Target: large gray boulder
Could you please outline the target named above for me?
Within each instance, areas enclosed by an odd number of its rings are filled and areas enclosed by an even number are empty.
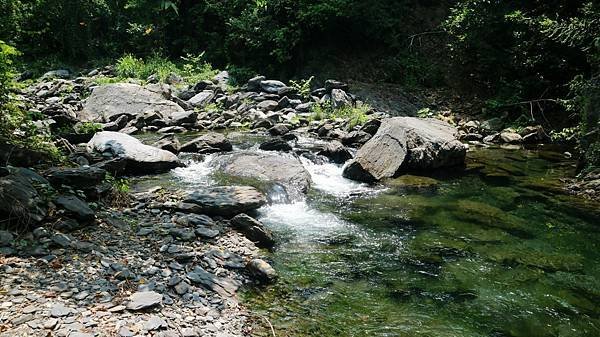
[[[185,110],[174,102],[167,100],[161,92],[150,90],[149,89],[135,84],[125,83],[119,83],[96,87],[92,92],[91,96],[86,100],[80,119],[86,121],[92,121],[105,123],[115,121],[121,116],[125,115],[132,119],[139,115],[149,111],[157,112],[165,118],[170,120],[170,116],[177,113],[181,113]]]
[[[455,138],[458,132],[454,127],[442,121],[429,118],[425,119],[410,117],[397,117],[383,120],[378,132],[357,152],[355,159],[348,163],[344,169],[343,175],[350,179],[368,182],[372,182],[387,178],[393,177],[403,172],[422,170],[428,170],[459,165],[464,163],[467,147]]]
[[[51,189],[49,182],[32,170],[24,168],[8,168],[9,174],[0,178],[0,222],[9,227],[27,227],[41,221],[46,217],[48,209],[48,201],[46,195]]]
[[[195,191],[186,196],[182,202],[178,205],[178,209],[185,212],[215,216],[221,216],[232,217],[238,214],[252,211],[266,204],[267,200],[264,194],[252,187],[246,186],[221,186]]]
[[[331,92],[331,103],[333,108],[335,109],[339,109],[347,106],[351,106],[352,104],[352,100],[343,90],[339,89],[333,89]]]
[[[171,152],[143,144],[137,139],[131,136],[121,133],[104,131],[95,134],[87,145],[88,151],[101,153],[107,157],[121,160],[125,162],[125,172],[133,174],[139,174],[161,172],[180,166],[177,156]]]
[[[278,153],[268,153],[241,152],[224,156],[217,158],[214,162],[219,171],[227,175],[235,177],[253,179],[263,183],[276,184],[284,187],[288,196],[293,199],[297,199],[307,192],[312,182],[310,174],[304,167],[299,159],[295,156]]]
[[[260,82],[260,86],[262,90],[263,91],[267,93],[274,94],[276,94],[281,90],[287,87],[284,83],[276,80],[264,80]]]

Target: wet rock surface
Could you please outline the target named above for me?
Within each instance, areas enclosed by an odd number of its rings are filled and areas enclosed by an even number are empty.
[[[214,164],[217,169],[227,175],[244,178],[250,178],[267,183],[276,183],[281,185],[285,188],[288,195],[292,198],[296,198],[307,192],[311,182],[311,178],[308,172],[297,157],[290,155],[247,152],[243,152],[224,156],[217,159]]]
[[[253,187],[245,186],[222,186],[203,189],[191,193],[185,197],[178,207],[183,211],[200,214],[227,216],[234,216],[237,214],[248,212],[257,209],[265,204],[267,200],[264,194]]]

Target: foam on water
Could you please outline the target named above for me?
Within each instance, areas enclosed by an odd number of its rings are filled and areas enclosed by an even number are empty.
[[[313,181],[313,187],[318,190],[324,193],[338,197],[344,197],[352,194],[372,192],[373,190],[369,185],[350,180],[342,176],[343,166],[331,163],[321,164],[316,164],[308,159],[302,157],[301,160],[304,166],[310,174]]]
[[[211,162],[216,158],[216,154],[212,154],[204,157],[203,161],[190,161],[186,167],[177,168],[172,171],[173,176],[183,182],[188,187],[198,187],[209,186],[215,183],[211,180],[211,174],[215,168],[211,166]]]
[[[320,211],[303,200],[290,203],[286,195],[280,191],[279,185],[275,185],[269,195],[270,205],[265,206],[259,210],[259,219],[276,231],[292,232],[301,241],[339,231],[347,231],[351,225],[334,214]],[[343,166],[330,163],[317,164],[306,158],[301,157],[302,163],[310,174],[313,181],[313,188],[324,194],[333,196],[337,198],[345,198],[351,195],[371,193],[374,189],[368,185],[347,179],[342,176]],[[174,169],[171,174],[182,183],[186,189],[190,189],[214,185],[216,183],[210,178],[214,168],[211,164],[218,154],[207,155],[202,161],[190,161],[187,167]],[[252,152],[263,152],[258,150]],[[291,154],[280,154],[286,156]]]
[[[259,209],[260,220],[274,230],[292,231],[299,235],[315,237],[315,233],[324,234],[338,230],[347,226],[347,223],[330,213],[324,213],[310,206],[304,200],[286,204],[274,204],[265,206]]]

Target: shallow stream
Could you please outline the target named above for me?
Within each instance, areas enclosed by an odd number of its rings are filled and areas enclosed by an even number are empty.
[[[561,152],[548,149],[531,149],[471,148],[466,170],[434,174],[427,177],[405,176],[373,187],[343,179],[341,166],[331,164],[316,164],[307,159],[302,162],[312,175],[313,186],[306,199],[288,203],[274,203],[259,210],[259,219],[275,232],[278,244],[273,252],[265,252],[281,277],[277,285],[245,290],[242,302],[258,317],[266,317],[273,325],[277,336],[524,336],[600,336],[600,210],[597,203],[566,195],[559,179],[573,174],[574,162],[565,158]],[[214,184],[209,163],[214,156],[169,173],[168,180],[189,188]],[[255,336],[273,336],[265,320],[256,318]],[[236,148],[253,148],[256,140],[241,137]]]

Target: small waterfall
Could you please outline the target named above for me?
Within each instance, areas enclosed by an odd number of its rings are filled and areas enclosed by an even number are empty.
[[[216,158],[217,154],[211,154],[205,156],[202,161],[189,160],[186,167],[177,168],[171,171],[174,177],[182,181],[187,189],[191,188],[204,187],[214,184],[211,178],[211,174],[215,168],[211,166],[211,162]]]
[[[285,187],[280,184],[274,184],[271,188],[267,194],[268,199],[271,204],[288,204],[291,202],[288,194],[285,188]]]
[[[372,192],[373,188],[367,184],[361,183],[347,179],[342,176],[343,166],[331,163],[317,164],[305,157],[301,157],[301,160],[304,166],[310,174],[312,179],[314,188],[324,193],[338,197],[346,197],[355,194],[360,194]]]

